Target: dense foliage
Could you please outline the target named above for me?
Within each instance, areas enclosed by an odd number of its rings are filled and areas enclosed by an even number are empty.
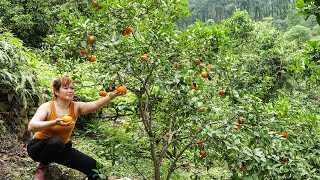
[[[14,38],[11,33],[8,32],[0,34],[0,82],[0,112],[1,118],[7,123],[4,123],[5,127],[15,132],[18,137],[28,138],[29,133],[27,133],[26,129],[28,121],[29,113],[32,113],[32,108],[39,105],[35,102],[39,101],[41,89],[37,87],[40,82],[36,80],[37,76],[35,69],[37,68],[35,64],[35,55],[27,49],[22,46],[21,40]],[[2,131],[1,136],[3,136],[6,131]]]
[[[60,13],[70,8],[75,8],[81,11],[81,5],[78,5],[77,1],[72,0],[67,3],[63,0],[50,0],[46,1],[32,0],[24,1],[26,0],[6,0],[0,2],[0,20],[5,26],[8,29],[19,38],[22,39],[25,45],[30,47],[34,47],[41,48],[43,40],[46,36],[54,31],[56,25],[59,21],[59,17]]]
[[[320,9],[319,11],[320,2],[316,0],[298,0],[296,4],[296,8],[297,6],[306,17],[307,20],[311,15],[317,16],[316,17],[316,21],[317,19],[318,24],[320,24]]]

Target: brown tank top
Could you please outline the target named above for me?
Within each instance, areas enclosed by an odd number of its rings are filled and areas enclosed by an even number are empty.
[[[56,137],[61,139],[65,144],[69,141],[71,134],[75,126],[76,116],[75,118],[74,108],[74,104],[72,101],[69,108],[69,116],[71,116],[72,117],[74,122],[72,125],[68,126],[60,126],[56,125],[47,129],[37,132],[33,137],[36,139],[41,139],[39,140],[46,139],[52,137]],[[54,120],[59,117],[57,113],[55,108],[54,101],[50,101],[50,105],[51,111],[50,115],[44,120],[47,121]]]

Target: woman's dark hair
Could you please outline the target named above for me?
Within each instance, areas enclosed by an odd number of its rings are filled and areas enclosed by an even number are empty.
[[[67,86],[71,84],[73,84],[73,80],[70,78],[66,77],[62,77],[60,78],[59,78],[55,80],[54,79],[53,86],[53,92],[55,97],[57,97],[57,94],[56,96],[55,91],[59,91],[60,87],[63,86],[61,87]]]

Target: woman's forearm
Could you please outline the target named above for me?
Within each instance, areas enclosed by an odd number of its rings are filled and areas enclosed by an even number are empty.
[[[96,102],[99,108],[100,107],[101,109],[101,107],[105,107],[107,105],[114,99],[114,95],[112,94],[109,95],[109,96],[101,98],[98,100]]]
[[[32,119],[28,126],[28,130],[31,132],[36,132],[47,129],[56,125],[57,125],[57,120],[45,121],[32,121]]]

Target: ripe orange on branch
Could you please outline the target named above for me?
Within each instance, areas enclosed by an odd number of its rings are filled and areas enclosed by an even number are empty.
[[[127,90],[126,86],[119,86],[121,87],[116,87],[116,89],[118,92],[125,93],[127,92]]]
[[[199,153],[201,157],[205,157],[207,155],[205,151],[200,151],[200,153]]]
[[[195,87],[193,84],[191,87],[192,90],[198,90],[199,89],[197,84]]]
[[[242,171],[246,170],[247,168],[243,166],[241,166],[240,169]]]
[[[165,136],[168,138],[170,137],[170,133],[168,131]]]
[[[90,62],[95,62],[96,60],[96,56],[92,55],[89,59]]]
[[[214,69],[213,64],[208,64],[207,66],[212,72]]]
[[[200,112],[204,112],[205,110],[205,108],[204,107],[200,107],[199,110]]]
[[[88,51],[85,49],[81,49],[80,52],[80,54],[88,54]]]
[[[94,1],[90,4],[92,4],[92,6],[98,8],[102,6],[95,1]]]
[[[194,90],[198,90],[198,86],[196,82],[193,82],[191,85],[191,89]]]
[[[62,117],[63,121],[66,122],[72,122],[73,120],[73,118],[71,116],[67,115],[66,115]]]
[[[99,94],[100,96],[105,97],[107,94],[107,92],[105,91],[100,91]]]
[[[91,35],[89,36],[88,37],[88,42],[90,43],[94,43],[95,39],[95,37]]]
[[[287,132],[282,132],[281,135],[281,137],[287,139],[289,135]]]
[[[122,33],[123,36],[130,35],[133,31],[133,30],[132,26],[128,26]]]
[[[148,54],[144,53],[146,54],[144,54],[141,56],[141,60],[144,62],[148,62],[149,58]]]
[[[218,93],[220,95],[224,95],[225,94],[225,90],[219,90]]]
[[[201,75],[203,78],[208,78],[209,77],[209,73],[207,72],[202,72]]]

